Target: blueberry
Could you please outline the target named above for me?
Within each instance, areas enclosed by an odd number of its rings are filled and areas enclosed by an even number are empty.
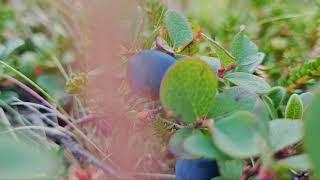
[[[216,161],[212,160],[204,159],[200,159],[196,160],[177,160],[176,165],[176,180],[209,180],[215,177],[219,177],[219,172],[218,167]]]
[[[129,59],[128,70],[128,76],[129,84],[132,90],[137,94],[152,97],[159,97],[159,92],[161,81],[169,67],[177,61],[173,57],[160,51],[154,50],[145,50],[135,55]]]

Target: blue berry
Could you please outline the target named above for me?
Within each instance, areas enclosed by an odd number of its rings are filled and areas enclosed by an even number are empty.
[[[161,82],[168,68],[176,62],[175,58],[167,54],[160,51],[154,50],[145,50],[135,55],[129,59],[128,68],[128,76],[129,84],[132,90],[137,94],[152,97],[159,97],[159,91]]]
[[[177,160],[176,165],[176,180],[209,180],[215,177],[219,177],[219,172],[218,167],[216,161],[212,160],[204,159],[200,159],[196,160]]]

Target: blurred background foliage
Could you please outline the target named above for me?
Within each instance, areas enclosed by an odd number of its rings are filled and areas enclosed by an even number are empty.
[[[67,25],[67,19],[51,1],[23,0],[0,0],[0,59],[22,73],[33,81],[38,83],[41,87],[48,91],[48,93],[59,100],[67,96],[64,92],[65,86],[68,76],[68,72],[65,72],[62,67],[70,67],[71,63],[74,62],[75,57],[73,40]],[[10,70],[1,67],[2,71],[7,74],[21,80],[18,75]],[[5,86],[8,87],[6,83],[1,83]]]
[[[293,68],[298,67],[312,59],[319,57],[320,53],[320,19],[319,2],[312,0],[293,1],[291,0],[251,0],[237,1],[227,0],[225,1],[215,0],[195,1],[187,1],[183,1],[184,10],[189,17],[199,24],[204,30],[214,37],[228,46],[228,42],[231,42],[234,35],[238,32],[241,25],[245,25],[248,34],[257,44],[261,51],[267,54],[264,63],[266,66],[269,79],[275,84],[287,84],[285,82]]]

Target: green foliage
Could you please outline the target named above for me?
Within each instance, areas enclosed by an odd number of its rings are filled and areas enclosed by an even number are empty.
[[[318,79],[320,76],[320,59],[316,59],[316,60],[309,62],[305,64],[301,67],[298,67],[293,70],[291,72],[288,80],[284,81],[284,84],[288,86],[288,91],[291,92],[297,89],[301,88],[309,83],[311,79]]]
[[[305,154],[301,154],[299,155],[293,156],[283,159],[278,162],[278,164],[287,168],[293,169],[297,171],[307,171],[311,169],[311,165],[308,156]]]
[[[250,74],[241,72],[234,72],[236,73],[231,73],[224,76],[226,79],[234,84],[252,91],[260,94],[264,94],[269,92],[271,88],[269,84],[264,79]]]
[[[17,39],[19,40],[9,41],[6,45],[0,52],[0,59],[4,60],[5,59],[6,59],[16,50],[23,45],[24,45],[24,41],[21,40],[21,39]]]
[[[160,96],[161,101],[163,106],[172,110],[179,116],[182,116],[183,121],[187,123],[194,123],[198,120],[206,117],[208,113],[214,102],[216,92],[217,84],[217,78],[211,69],[207,64],[200,60],[192,59],[186,59],[178,62],[169,69],[164,78],[161,85]]]
[[[277,108],[279,107],[284,99],[286,93],[285,88],[284,88],[280,86],[278,86],[271,88],[271,89],[268,93],[268,98],[269,96],[272,100],[274,104],[274,107]]]
[[[302,101],[298,95],[296,94],[292,94],[294,95],[291,95],[286,107],[285,113],[285,117],[288,119],[301,119],[303,114],[303,105]]]
[[[319,154],[320,148],[318,139],[320,135],[319,127],[320,127],[319,115],[320,99],[320,94],[318,91],[304,116],[305,126],[304,135],[305,133],[304,143],[306,151],[307,154],[311,163],[314,168],[316,175],[319,176],[320,174],[320,158]]]
[[[242,72],[246,72],[251,74],[255,72],[256,68],[262,63],[265,57],[265,54],[261,52],[258,52],[258,53],[249,57],[248,58],[248,62],[252,62],[252,63],[245,65],[240,65],[237,67],[237,71]]]
[[[294,121],[286,119],[277,119],[270,121],[270,138],[274,151],[278,151],[291,145],[293,145],[298,142],[302,140],[303,136],[303,122],[301,121]]]
[[[144,12],[145,13],[143,18],[146,20],[146,23],[145,23],[151,31],[158,28],[164,23],[165,15],[167,8],[161,0],[138,0],[138,2]],[[139,26],[138,29],[140,28]],[[139,33],[138,31],[137,33]]]
[[[221,175],[219,178],[223,180],[240,179],[242,175],[243,167],[244,169],[245,163],[241,160],[227,160],[225,161],[221,161],[218,163],[219,169]]]
[[[299,95],[303,105],[304,110],[311,104],[312,100],[314,97],[315,96],[314,93],[308,92],[304,93],[303,93]]]
[[[286,82],[289,77],[290,72],[293,68],[300,67],[310,56],[315,57],[319,56],[319,51],[317,49],[319,42],[319,5],[316,1],[308,0],[305,2],[296,0],[288,1],[279,1],[273,0],[269,1],[243,0],[245,1],[219,0],[204,0],[200,3],[190,0],[183,0],[184,4],[184,12],[202,27],[204,32],[207,32],[211,36],[220,41],[225,46],[231,45],[231,41],[234,37],[234,34],[238,33],[240,27],[246,25],[246,34],[258,44],[260,50],[266,53],[264,64],[268,68],[266,71],[272,84],[279,85],[279,79]]]
[[[50,95],[58,100],[64,98],[65,96],[66,95],[64,90],[65,88],[64,80],[59,76],[51,74],[47,74],[49,75],[43,75],[38,77],[36,83]]]
[[[244,30],[241,30],[233,39],[231,51],[233,55],[234,55],[238,62],[238,66],[237,71],[240,72],[253,73],[257,67],[257,66],[261,64],[265,56],[265,54],[261,52],[258,52],[258,49],[255,43],[250,40],[244,33]]]
[[[166,26],[171,40],[173,44],[174,49],[178,51],[179,52],[180,51],[186,46],[190,43],[191,43],[194,37],[194,34],[192,30],[191,26],[186,18],[178,13],[174,11],[167,11],[165,19]]]
[[[265,104],[266,108],[267,108],[269,113],[271,117],[271,119],[276,119],[278,116],[277,111],[275,107],[275,105],[271,98],[270,98],[267,96],[262,96],[263,101]]]
[[[248,158],[259,154],[258,143],[257,141],[259,138],[258,122],[255,117],[255,116],[250,113],[242,111],[243,112],[239,111],[227,117],[216,122],[216,123],[211,129],[213,141],[220,150],[230,156],[236,158]]]
[[[169,70],[162,83],[160,95],[162,107],[173,110],[176,123],[186,125],[191,133],[183,136],[177,145],[184,154],[183,158],[202,158],[217,159],[221,176],[214,179],[239,179],[243,174],[244,163],[238,159],[257,164],[264,168],[270,168],[277,177],[291,179],[292,175],[291,169],[298,172],[312,169],[317,159],[309,164],[308,159],[310,147],[315,156],[317,148],[310,145],[311,141],[315,142],[309,134],[309,151],[305,151],[301,146],[304,141],[304,135],[308,126],[304,127],[304,121],[293,121],[293,119],[302,119],[303,114],[308,119],[314,110],[312,101],[315,97],[309,90],[311,86],[316,83],[319,78],[319,52],[316,48],[320,41],[318,37],[319,31],[318,24],[320,15],[313,1],[304,7],[301,2],[259,1],[243,1],[239,2],[207,0],[201,3],[193,1],[185,0],[182,6],[184,12],[189,15],[191,23],[185,18],[178,14],[171,15],[172,19],[168,18],[172,11],[168,12],[165,18],[165,24],[161,26],[156,47],[174,56],[180,61]],[[206,63],[205,70],[196,67],[196,58]],[[210,78],[213,74],[215,83],[208,83]],[[193,38],[191,34],[189,24],[193,25]],[[311,57],[317,60],[311,61],[305,61]],[[188,67],[182,64],[186,62],[190,63]],[[257,174],[263,173],[259,168]],[[258,178],[252,174],[251,179]],[[310,9],[310,14],[304,14]],[[319,137],[313,133],[312,137]],[[181,44],[179,48],[175,46]],[[219,157],[229,157],[225,159]]]
[[[254,58],[250,58],[258,53],[258,50],[257,45],[250,41],[250,39],[244,34],[244,30],[242,30],[235,36],[233,41],[231,51],[232,53],[235,57],[236,58],[239,65],[246,65],[254,63],[257,60]]]
[[[238,111],[246,111],[259,115],[260,112],[257,110],[262,102],[256,94],[248,90],[241,87],[232,87],[232,88],[224,90],[224,91],[216,96],[215,102],[211,109],[211,111],[208,116],[209,118],[218,119],[229,116],[230,115]]]
[[[221,65],[220,60],[214,57],[202,56],[198,58],[200,59],[207,63],[216,74],[218,73],[218,71],[221,67]]]
[[[222,67],[226,67],[236,64],[236,60],[234,58],[226,49],[221,46],[218,42],[212,41],[213,43],[211,45],[212,48],[219,59],[221,63]]]
[[[13,3],[10,1],[0,1],[0,60],[10,65],[33,81],[36,81],[37,77],[47,72],[59,74],[60,72],[59,66],[63,67],[73,62],[74,57],[74,47],[71,36],[67,30],[64,17],[57,8],[52,6],[48,1],[22,1],[17,3]],[[3,73],[10,75],[24,82],[26,82],[14,73],[7,69],[3,69]],[[45,23],[44,20],[50,22],[51,23]],[[33,10],[37,8],[37,12]],[[63,89],[58,90],[62,91]]]
[[[198,157],[213,159],[221,160],[226,159],[226,156],[217,149],[213,143],[211,137],[207,135],[205,135],[200,131],[196,131],[198,132],[194,133],[187,138],[185,140],[183,146],[186,151],[195,156]]]
[[[54,150],[50,150],[40,146],[41,145],[35,142],[31,142],[25,139],[21,136],[18,141],[8,136],[1,136],[0,141],[0,168],[1,170],[0,179],[40,179],[55,179],[62,175],[63,166],[63,154],[59,154]]]
[[[184,128],[182,129],[181,129],[176,132],[175,133],[171,139],[170,138],[169,146],[168,146],[170,151],[176,156],[180,158],[192,158],[193,156],[184,149],[184,143],[186,139],[187,138],[193,134],[200,133],[202,133],[197,131],[199,130],[194,130],[190,128]]]
[[[0,100],[1,100],[6,103],[8,104],[12,103],[15,99],[16,98],[18,98],[18,94],[16,92],[12,91],[0,91]]]

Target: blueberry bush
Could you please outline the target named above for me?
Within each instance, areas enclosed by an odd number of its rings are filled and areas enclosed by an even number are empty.
[[[154,36],[154,44],[148,42],[142,46],[159,50],[176,58],[176,63],[170,67],[162,81],[160,89],[160,101],[164,114],[169,114],[169,124],[174,124],[175,131],[168,143],[169,150],[179,159],[212,159],[217,161],[221,176],[212,179],[280,179],[309,178],[314,179],[318,176],[316,154],[316,124],[309,126],[317,121],[315,115],[319,113],[316,106],[318,94],[316,86],[311,89],[312,85],[317,83],[318,64],[320,60],[318,55],[311,57],[302,65],[292,70],[284,83],[280,81],[274,81],[272,69],[266,68],[262,74],[261,69],[271,63],[270,56],[275,56],[271,53],[264,52],[249,37],[245,26],[239,26],[238,32],[233,33],[231,41],[223,44],[227,44],[229,48],[224,47],[220,41],[215,40],[205,33],[211,26],[201,26],[193,21],[189,21],[180,13],[168,9],[163,16],[162,25],[157,24],[158,34]],[[290,45],[282,41],[286,40],[275,37],[271,43],[280,44]],[[207,3],[189,2],[194,5],[202,7]],[[212,33],[223,29],[210,29]],[[200,19],[203,25],[208,19]],[[217,32],[217,39],[222,36]],[[263,4],[253,4],[257,6],[263,6]],[[191,18],[201,18],[195,15]],[[228,33],[228,38],[232,33]],[[191,5],[190,9],[195,8]],[[291,63],[295,62],[292,58]]]

